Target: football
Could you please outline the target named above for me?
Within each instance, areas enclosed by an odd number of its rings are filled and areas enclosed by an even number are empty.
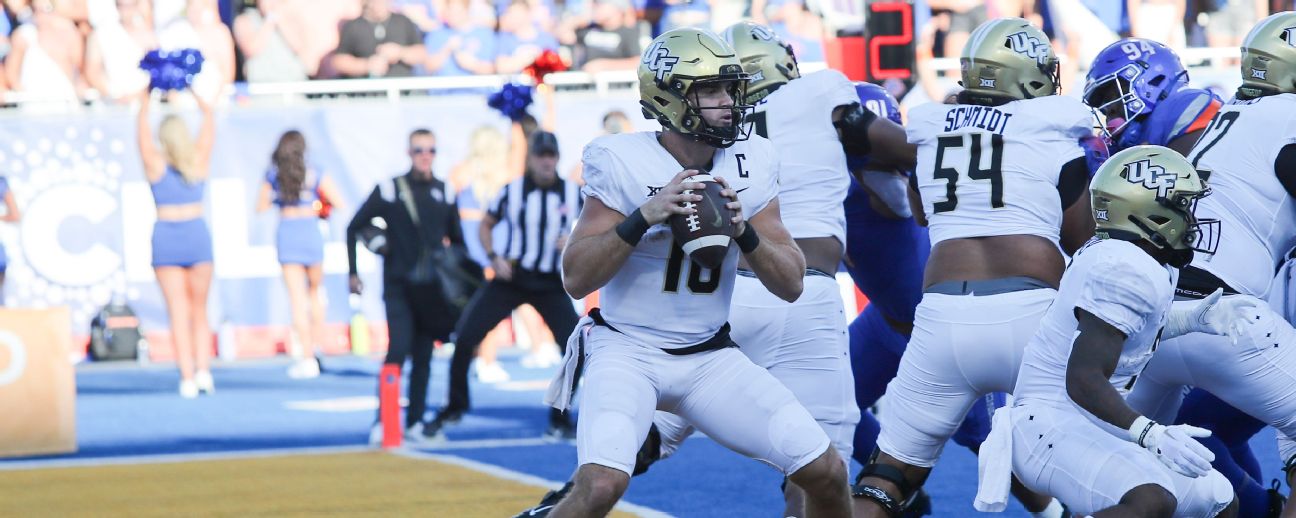
[[[702,183],[706,186],[701,192],[702,200],[694,203],[685,203],[685,206],[693,206],[697,209],[695,213],[687,215],[678,214],[671,216],[670,223],[674,238],[683,250],[698,264],[707,268],[718,268],[726,257],[734,227],[733,221],[734,211],[725,207],[730,200],[719,193],[725,188],[710,175],[695,175],[685,181]],[[695,193],[691,190],[685,190],[685,194]]]

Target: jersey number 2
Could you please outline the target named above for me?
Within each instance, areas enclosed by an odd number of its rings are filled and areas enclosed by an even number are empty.
[[[721,276],[719,268],[707,269],[688,259],[687,255],[678,244],[673,244],[665,275],[663,291],[673,293],[678,292],[682,270],[686,259],[690,270],[688,284],[689,291],[696,294],[711,294],[718,288]],[[703,269],[708,271],[707,281],[703,281],[701,277]]]
[[[956,189],[960,172],[957,168],[944,166],[944,157],[947,150],[969,147],[969,159],[966,171],[968,178],[975,180],[991,180],[991,205],[994,209],[1003,207],[1002,159],[1003,139],[1001,135],[995,134],[971,133],[963,135],[950,135],[938,137],[934,178],[946,180],[946,200],[933,203],[934,213],[953,211],[957,206],[958,202]],[[986,150],[982,138],[985,134],[989,136],[990,167],[985,169],[981,168],[983,154]]]

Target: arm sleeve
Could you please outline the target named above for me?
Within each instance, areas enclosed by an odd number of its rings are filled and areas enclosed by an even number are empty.
[[[629,198],[629,194],[625,188],[618,180],[622,173],[616,170],[615,162],[610,153],[606,148],[596,143],[592,143],[585,148],[582,159],[584,186],[581,191],[583,195],[599,199],[604,205],[627,216],[637,209],[639,204]]]
[[[349,223],[346,230],[349,274],[357,274],[356,246],[360,230],[369,224],[373,217],[379,215],[381,206],[384,202],[381,195],[379,187],[375,186],[368,198],[362,203]]]
[[[1108,259],[1095,262],[1089,273],[1075,306],[1096,316],[1119,330],[1128,337],[1134,334],[1147,323],[1147,319],[1158,305],[1153,300],[1155,294],[1152,288],[1156,281],[1141,274],[1134,266],[1123,261]]]

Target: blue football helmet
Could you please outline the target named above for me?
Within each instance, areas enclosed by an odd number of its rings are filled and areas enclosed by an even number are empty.
[[[866,82],[854,82],[855,89],[862,106],[880,117],[888,119],[897,124],[901,124],[901,116],[898,103],[894,97],[881,86]],[[855,171],[864,167],[869,161],[868,156],[856,156],[847,154],[847,163],[849,171]]]
[[[1142,143],[1145,122],[1158,103],[1188,84],[1188,73],[1174,51],[1161,43],[1141,38],[1126,38],[1111,44],[1098,54],[1088,72],[1082,100],[1106,121],[1103,129],[1107,137],[1121,149]]]

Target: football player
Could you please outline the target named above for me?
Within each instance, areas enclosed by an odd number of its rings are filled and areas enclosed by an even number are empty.
[[[755,134],[770,139],[780,159],[780,177],[794,180],[780,183],[778,201],[782,219],[806,261],[804,292],[795,302],[784,301],[760,282],[746,259],[740,258],[730,317],[733,341],[741,345],[740,351],[787,386],[822,427],[843,460],[850,459],[859,411],[852,399],[853,388],[844,308],[835,276],[846,241],[846,223],[842,203],[851,182],[846,165],[846,153],[869,155],[879,162],[912,168],[916,147],[907,143],[903,128],[862,106],[853,85],[840,71],[829,69],[801,76],[792,47],[778,38],[770,27],[742,21],[726,29],[721,35],[733,46],[750,78],[746,100],[756,106],[749,116]],[[681,416],[659,411],[642,450],[636,474],[644,472],[651,463],[672,454],[694,430]],[[802,516],[800,492],[795,483],[786,485],[787,503],[784,516]]]
[[[914,213],[928,225],[932,250],[925,269],[922,298],[915,312],[912,334],[894,378],[885,389],[892,411],[882,412],[876,451],[855,484],[856,516],[894,516],[908,497],[922,486],[946,443],[974,403],[987,393],[1012,391],[1022,350],[1054,296],[1065,265],[1063,251],[1072,252],[1092,233],[1092,222],[1083,193],[1089,176],[1080,140],[1092,135],[1092,112],[1078,101],[1058,94],[1058,61],[1044,33],[1021,18],[1001,18],[984,23],[973,33],[961,57],[963,89],[955,105],[927,104],[909,110],[908,139],[919,146],[917,168],[911,179]]]
[[[1119,151],[1140,143],[1165,146],[1183,154],[1188,154],[1223,103],[1211,92],[1188,87],[1188,73],[1173,50],[1159,43],[1139,38],[1126,38],[1110,45],[1098,54],[1087,75],[1084,101],[1105,119],[1105,132],[1110,150]],[[1194,390],[1183,398],[1176,421],[1212,430],[1212,436],[1200,440],[1216,456],[1212,465],[1230,481],[1238,495],[1241,516],[1276,516],[1284,504],[1280,492],[1262,486],[1259,465],[1249,447],[1249,439],[1264,427],[1264,423],[1232,407],[1201,389]],[[1161,405],[1160,416],[1173,415],[1177,399],[1174,395]]]
[[[1202,234],[1193,207],[1210,192],[1194,167],[1175,151],[1159,146],[1135,146],[1112,156],[1092,180],[1091,203],[1097,226],[1096,237],[1075,254],[1062,279],[1057,296],[1025,349],[1011,407],[996,412],[992,434],[982,448],[982,481],[975,506],[982,511],[1001,511],[1006,500],[1009,470],[1030,488],[1058,497],[1081,516],[1195,517],[1236,516],[1237,509],[1229,483],[1210,467],[1211,453],[1194,438],[1210,435],[1208,431],[1187,425],[1162,425],[1130,408],[1123,397],[1163,340],[1194,331],[1225,335],[1246,323],[1262,300],[1245,297],[1222,297],[1218,290],[1207,299],[1172,305],[1176,273],[1192,258]]]
[[[1197,255],[1179,276],[1177,294],[1186,304],[1222,288],[1225,294],[1266,296],[1276,267],[1296,242],[1296,90],[1296,13],[1282,12],[1264,19],[1254,27],[1242,44],[1241,85],[1234,98],[1221,107],[1187,157],[1196,167],[1213,171],[1208,180],[1215,194],[1201,203],[1199,214],[1220,220],[1216,228],[1228,230],[1219,236],[1215,253]],[[1286,439],[1296,438],[1296,400],[1289,389],[1296,380],[1296,355],[1287,352],[1296,341],[1296,332],[1281,314],[1262,310],[1254,333],[1236,341],[1197,333],[1163,342],[1129,397],[1131,406],[1157,419],[1173,419],[1181,386],[1192,386],[1209,392],[1230,405],[1278,429],[1278,435]],[[1296,466],[1296,445],[1288,443],[1279,450],[1288,467]],[[1246,496],[1254,491],[1242,491],[1246,507],[1265,513],[1263,500]]]
[[[894,378],[912,329],[914,312],[922,296],[922,276],[930,250],[928,230],[915,222],[907,195],[908,173],[876,170],[868,157],[848,156],[848,166],[854,176],[844,204],[847,220],[846,267],[856,285],[869,300],[868,306],[849,325],[850,356],[855,383],[855,397],[862,416],[854,437],[853,458],[864,465],[875,446],[880,429],[877,419],[865,410],[875,405],[883,394],[888,382]],[[991,428],[990,413],[1005,402],[1004,393],[989,394],[973,406],[951,439],[976,453]],[[860,103],[880,116],[900,125],[901,117],[897,101],[881,86],[862,82],[855,85]],[[1013,492],[1035,518],[1065,517],[1065,507],[1050,497],[1033,493],[1015,484]],[[925,494],[919,489],[904,506],[906,516],[919,516],[932,510]]]
[[[552,510],[551,516],[601,516],[608,513],[627,487],[641,442],[647,437],[656,409],[675,413],[722,444],[778,468],[806,493],[806,509],[809,516],[849,516],[845,465],[821,427],[787,388],[737,350],[726,325],[740,256],[763,286],[784,302],[796,300],[803,292],[806,261],[780,220],[778,189],[779,157],[767,139],[747,136],[743,122],[751,106],[744,105],[748,76],[731,46],[711,32],[686,27],[662,34],[646,48],[638,70],[642,109],[663,126],[663,131],[602,136],[586,146],[583,156],[585,206],[563,256],[564,286],[575,299],[601,288],[602,311],[592,313],[574,336],[577,344],[547,397],[560,408],[567,405],[578,364],[582,362],[585,386],[577,438],[578,466],[570,492]],[[701,196],[683,192],[704,187],[688,178],[705,172],[724,184],[729,208],[736,210],[734,242],[720,268],[708,269],[688,259],[663,222],[673,215],[695,212],[681,203],[701,201]]]

